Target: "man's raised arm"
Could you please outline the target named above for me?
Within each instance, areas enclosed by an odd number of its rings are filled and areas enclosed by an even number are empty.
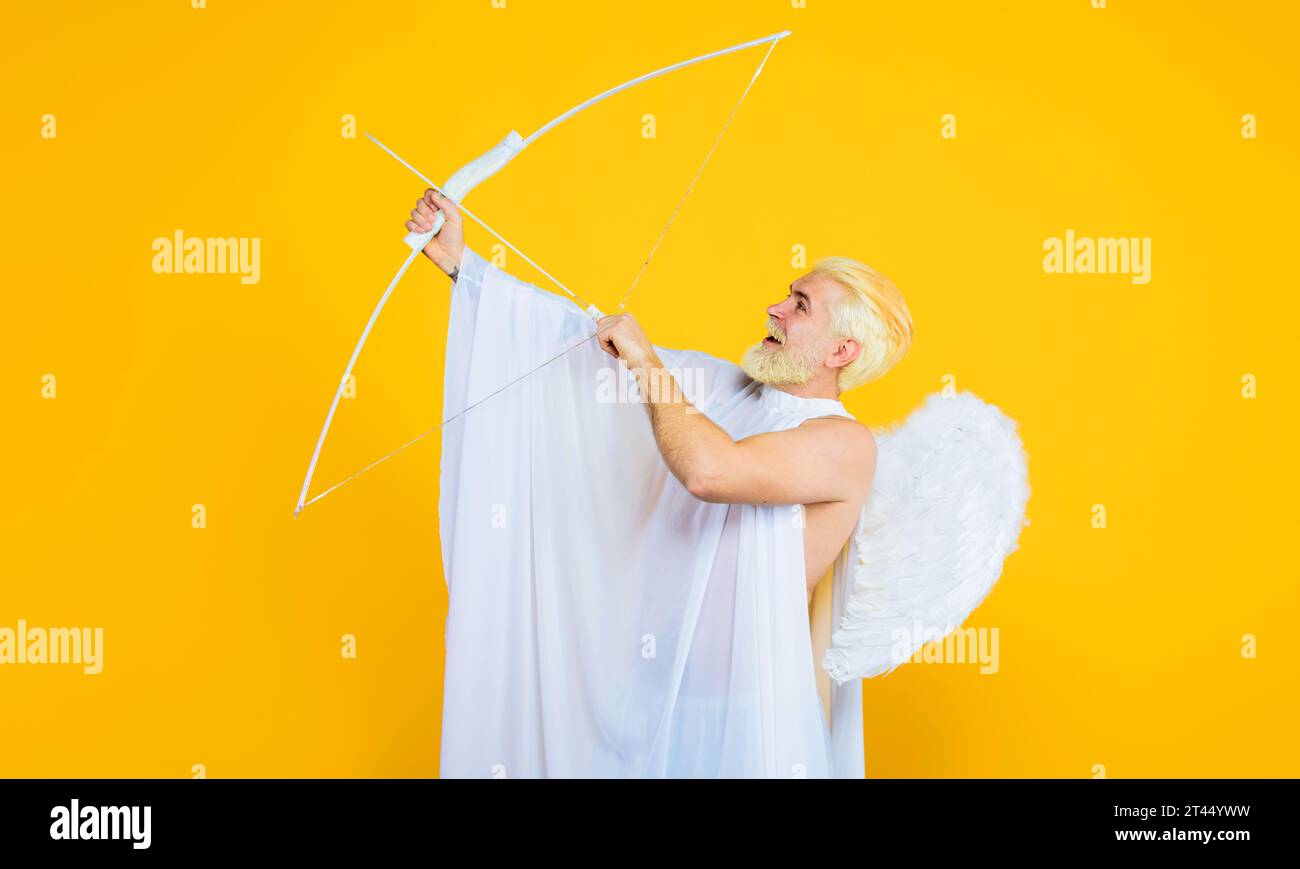
[[[690,403],[630,314],[605,317],[597,327],[602,349],[619,359],[636,375],[640,391],[649,412],[656,442],[667,465],[684,487],[699,500],[722,503],[773,504],[808,504],[853,500],[875,469],[875,440],[868,427],[842,418],[812,419],[793,429],[755,435],[737,441]]]

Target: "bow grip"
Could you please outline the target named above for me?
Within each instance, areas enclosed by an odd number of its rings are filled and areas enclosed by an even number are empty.
[[[457,204],[476,186],[499,171],[524,148],[525,142],[518,132],[512,130],[503,140],[488,151],[468,163],[454,173],[442,187],[442,192]],[[403,241],[415,252],[422,251],[443,226],[445,219],[441,212],[436,212],[432,230],[426,233],[408,233]]]

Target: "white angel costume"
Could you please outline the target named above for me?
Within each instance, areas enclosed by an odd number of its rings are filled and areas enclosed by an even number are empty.
[[[664,464],[630,372],[596,345],[594,321],[578,305],[513,277],[467,248],[453,289],[446,350],[444,418],[474,407],[442,429],[440,532],[449,596],[441,757],[443,777],[864,777],[861,677],[889,670],[912,652],[895,636],[900,625],[957,626],[989,590],[1016,541],[1027,495],[1022,454],[1011,423],[974,397],[930,404],[898,433],[880,437],[877,482],[858,529],[835,564],[833,584],[834,645],[820,664],[834,677],[828,721],[818,696],[806,590],[801,507],[703,503],[689,494]],[[655,348],[693,405],[735,438],[791,428],[815,417],[851,416],[838,400],[800,398],[749,379],[738,366],[699,352]],[[945,474],[923,473],[936,455]],[[968,510],[994,510],[973,523]]]

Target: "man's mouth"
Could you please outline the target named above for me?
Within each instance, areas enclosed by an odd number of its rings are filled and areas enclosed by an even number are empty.
[[[764,344],[771,346],[781,346],[781,342],[780,342],[775,338],[771,336],[764,337]]]

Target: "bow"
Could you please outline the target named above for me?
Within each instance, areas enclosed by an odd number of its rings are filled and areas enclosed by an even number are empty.
[[[575,300],[577,295],[463,205],[462,200],[473,188],[496,173],[533,142],[578,113],[624,90],[662,75],[708,60],[767,43],[768,49],[670,217],[619,304],[620,310],[636,286],[735,116],[763,69],[777,43],[791,34],[788,30],[688,59],[633,78],[582,102],[548,122],[526,139],[513,130],[499,143],[458,170],[440,187],[368,132],[368,138],[432,188],[442,193],[456,203],[459,210]],[[310,485],[331,424],[361,351],[374,325],[394,290],[412,263],[440,230],[445,219],[439,211],[435,215],[432,229],[426,233],[409,233],[404,240],[411,250],[375,306],[355,346],[335,392],[312,454],[294,512],[295,518],[309,505],[397,454],[497,394],[590,340],[585,339],[446,419],[389,453],[308,500]],[[589,316],[597,320],[604,314],[593,304],[582,306]]]

